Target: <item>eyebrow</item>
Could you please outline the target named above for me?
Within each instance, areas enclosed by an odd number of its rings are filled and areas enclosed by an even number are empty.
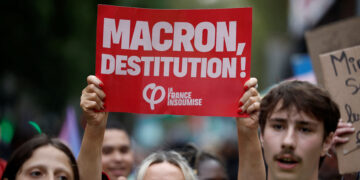
[[[316,126],[318,125],[318,122],[315,122],[302,120],[301,121],[297,121],[297,124],[303,125],[307,125]]]
[[[127,144],[114,145],[108,144],[104,144],[103,143],[102,148],[114,148],[114,149],[126,147],[130,148],[131,146]]]
[[[29,165],[27,169],[26,170],[26,171],[36,168],[43,170],[46,170],[47,166],[46,165],[34,163],[34,164]],[[72,171],[71,167],[69,170],[70,170],[69,172],[67,168],[65,167],[67,166],[64,166],[60,165],[60,166],[55,168],[55,171],[60,171],[58,170],[65,172],[69,175],[71,175],[68,173],[72,172]]]
[[[270,118],[269,121],[283,123],[287,121],[285,118],[276,117],[274,118]]]
[[[31,164],[30,163],[26,169],[30,169],[37,168],[42,169],[46,169],[46,166],[42,164],[34,163]]]
[[[302,120],[296,120],[296,124],[303,125],[309,125],[316,126],[320,123],[318,121],[314,121],[306,120],[300,119]],[[273,117],[275,118],[271,118],[267,121],[274,122],[284,123],[288,120],[286,118],[278,117]]]

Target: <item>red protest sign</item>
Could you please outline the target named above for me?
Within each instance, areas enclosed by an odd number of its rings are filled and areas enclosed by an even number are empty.
[[[195,115],[218,116],[237,116],[238,102],[243,92],[243,85],[250,75],[252,8],[214,9],[188,10],[162,10],[122,7],[105,5],[98,5],[96,56],[96,76],[103,81],[106,98],[105,102],[107,111],[118,112],[157,114]]]

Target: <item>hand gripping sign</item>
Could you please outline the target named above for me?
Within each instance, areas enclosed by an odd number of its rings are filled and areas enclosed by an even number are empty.
[[[252,12],[251,8],[216,9],[186,10],[162,10],[122,7],[104,5],[98,5],[96,56],[96,76],[103,80],[106,97],[106,111],[155,114],[199,115],[212,116],[237,116],[238,102],[243,92],[243,84],[249,79],[250,71]]]

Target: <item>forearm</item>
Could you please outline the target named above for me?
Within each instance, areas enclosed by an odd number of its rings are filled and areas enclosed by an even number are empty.
[[[237,122],[238,139],[239,159],[238,180],[265,180],[266,178],[265,166],[264,163],[263,158],[260,141],[259,140],[257,128],[250,128],[244,127],[239,125],[239,122]]]
[[[92,180],[100,180],[102,171],[101,160],[102,146],[104,135],[105,130],[105,126],[97,126],[87,125],[84,134],[80,151],[78,159],[78,163],[80,175],[81,179]]]

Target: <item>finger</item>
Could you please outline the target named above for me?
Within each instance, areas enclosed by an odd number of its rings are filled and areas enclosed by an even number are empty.
[[[256,102],[252,104],[246,109],[246,113],[251,114],[255,112],[258,112],[260,108],[260,102]]]
[[[341,128],[338,128],[335,132],[335,136],[342,136],[347,134],[351,134],[355,132],[355,128],[349,127],[345,127]]]
[[[100,79],[93,75],[89,75],[87,78],[87,83],[89,84],[93,84],[100,88],[102,88],[104,84],[103,83]]]
[[[241,109],[245,112],[247,112],[249,107],[255,103],[259,103],[260,101],[260,97],[258,96],[255,96],[251,97],[247,100],[243,106],[241,106]]]
[[[258,82],[258,80],[257,79],[252,77],[253,78],[251,78],[245,82],[244,87],[247,87],[248,89],[252,87],[255,87]]]
[[[83,94],[81,100],[82,101],[93,101],[103,109],[104,108],[104,104],[103,100],[101,100],[99,96],[95,93],[85,93],[87,94]]]
[[[244,104],[250,99],[248,98],[253,97],[257,96],[260,97],[258,91],[254,88],[253,87],[251,88],[244,93],[239,102],[240,106],[242,105],[240,104]]]
[[[80,100],[80,106],[84,109],[88,110],[93,109],[98,109],[96,110],[103,109],[104,109],[104,102],[95,94],[97,93],[83,93]]]
[[[95,93],[87,93],[89,94],[85,94],[84,97],[85,98],[87,99],[85,100],[94,101],[101,106],[105,105],[104,104],[103,100],[101,100],[99,96]]]
[[[82,94],[92,93],[96,93],[97,95],[97,97],[98,95],[100,99],[104,99],[106,96],[103,90],[98,87],[97,86],[93,84],[89,84],[83,91]]]
[[[343,122],[339,121],[338,126],[337,124],[337,128],[350,127],[352,127],[352,124],[351,123]]]
[[[341,144],[347,143],[349,140],[349,138],[345,137],[343,138],[336,136],[334,137],[332,142],[334,146],[337,146]]]
[[[103,109],[103,107],[99,104],[94,101],[84,100],[85,101],[81,101],[80,105],[83,110],[84,111],[88,112],[91,111],[95,111],[93,110],[99,111]]]
[[[104,92],[105,91],[103,91],[94,85],[92,84],[91,84],[86,87],[84,92],[82,93],[85,94],[91,94],[93,93],[101,99],[103,100],[106,96]]]

